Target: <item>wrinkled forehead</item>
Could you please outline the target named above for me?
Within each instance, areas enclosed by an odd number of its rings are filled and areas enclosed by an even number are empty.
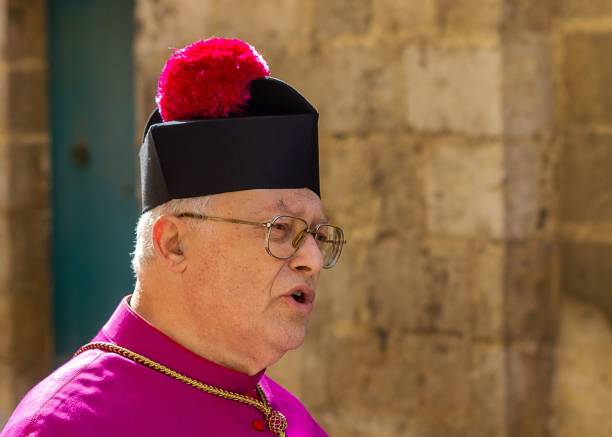
[[[314,192],[306,188],[301,189],[259,189],[247,190],[230,193],[224,193],[219,196],[219,200],[225,203],[231,203],[234,208],[238,208],[251,216],[261,219],[266,219],[276,215],[289,215],[306,218],[318,222],[326,222],[327,218],[324,212],[321,200]]]

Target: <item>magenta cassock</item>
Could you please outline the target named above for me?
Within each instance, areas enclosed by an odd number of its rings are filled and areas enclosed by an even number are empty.
[[[112,352],[95,349],[86,351],[70,360],[33,388],[20,403],[0,434],[0,437],[155,436],[274,436],[267,428],[262,430],[263,413],[253,407],[206,393]],[[187,376],[217,387],[247,395],[257,396],[256,387],[259,383],[272,407],[286,415],[288,423],[286,437],[328,436],[311,416],[298,399],[262,372],[251,376],[220,366],[199,356],[180,345],[150,324],[131,309],[126,295],[111,317],[92,341],[110,342],[134,351]]]

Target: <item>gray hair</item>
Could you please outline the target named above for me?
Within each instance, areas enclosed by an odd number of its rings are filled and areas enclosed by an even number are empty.
[[[135,247],[132,253],[132,259],[131,263],[134,274],[137,277],[143,266],[151,261],[155,258],[155,254],[152,236],[152,228],[157,218],[163,215],[175,215],[186,212],[204,213],[211,196],[204,196],[180,199],[174,199],[160,205],[142,214],[139,219],[136,228]]]

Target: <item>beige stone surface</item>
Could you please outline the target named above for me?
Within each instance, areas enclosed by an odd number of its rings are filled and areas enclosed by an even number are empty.
[[[407,91],[405,103],[407,108],[406,121],[412,128],[425,131],[447,131],[478,135],[501,135],[503,125],[501,99],[502,93],[501,56],[498,48],[466,47],[443,47],[426,45],[409,45],[404,52],[405,69],[403,78],[406,82]]]
[[[388,33],[395,36],[424,35],[431,34],[436,31],[438,12],[437,0],[406,0],[402,1],[392,0],[374,0],[373,9],[373,26],[380,32]]]
[[[515,32],[520,34],[531,33],[551,33],[555,31],[554,25],[559,23],[555,21],[561,6],[561,1],[557,0],[505,0],[504,5],[504,17],[501,28],[502,32]]]
[[[563,145],[560,167],[560,181],[562,188],[560,203],[562,218],[568,222],[581,223],[603,222],[612,220],[612,175],[609,164],[612,160],[612,135],[605,133],[598,133],[581,130],[568,132]]]
[[[295,62],[293,58],[287,58],[275,71],[282,76],[287,70],[289,78],[295,78],[293,84],[311,100],[321,114],[321,128],[324,132],[365,134],[369,132],[386,131],[396,129],[402,124],[401,99],[399,92],[401,86],[399,66],[394,62],[398,55],[396,50],[390,46],[388,50],[382,50],[378,47],[359,43],[353,43],[328,48],[305,59],[295,59],[298,67],[305,65],[300,69],[301,77],[294,73],[295,68],[286,64]],[[328,91],[333,89],[339,91],[335,94]]]
[[[610,323],[595,306],[586,304],[573,298],[568,297],[563,300],[563,306],[556,355],[556,364],[554,378],[553,400],[555,411],[553,424],[555,436],[562,437],[590,436],[595,437],[609,436],[612,429],[612,417],[609,412],[612,401],[612,329]]]
[[[564,15],[569,19],[580,17],[600,17],[603,15],[608,15],[612,14],[612,1],[608,0],[562,0],[561,2],[562,8],[561,9]]]
[[[504,165],[502,144],[495,142],[483,142],[476,144],[452,138],[441,138],[429,146],[424,173],[428,230],[434,234],[462,237],[503,238],[504,234]]]
[[[438,332],[450,335],[469,335],[480,340],[494,341],[502,337],[503,331],[503,321],[504,291],[503,287],[504,249],[500,245],[475,241],[467,241],[429,238],[423,245],[420,252],[422,258],[419,263],[422,269],[419,275],[423,278],[419,288],[407,291],[412,296],[410,305],[402,305],[403,311],[409,310],[412,314],[411,318],[405,321],[409,328],[419,332]]]
[[[523,241],[533,239],[550,238],[555,231],[556,219],[559,202],[559,196],[566,196],[559,192],[559,185],[565,185],[565,181],[559,179],[561,145],[548,134],[536,134],[527,138],[523,137],[508,137],[505,141],[504,157],[505,175],[504,185],[506,189],[504,199],[505,211],[504,224],[506,236],[512,241]]]
[[[23,144],[6,147],[0,146],[0,166],[4,180],[0,188],[0,209],[7,210],[11,208],[44,208],[48,203],[50,171],[49,146],[45,144]]]
[[[8,217],[4,213],[0,213],[0,253],[5,254],[10,254],[10,225]],[[8,285],[11,279],[11,275],[13,263],[13,260],[7,256],[4,261],[5,262],[0,263],[0,294],[8,291],[9,287]],[[4,341],[0,335],[0,343]]]
[[[553,58],[551,37],[547,35],[535,34],[530,33],[526,34],[521,33],[517,36],[505,36],[502,52],[502,59],[504,75],[502,84],[504,136],[512,139],[533,140],[534,135],[541,135],[549,132],[552,127],[554,112],[554,88],[552,80],[553,74]]]
[[[557,315],[558,325],[556,348],[554,352],[554,377],[551,382],[551,409],[550,432],[554,437],[595,436],[611,435],[612,425],[608,413],[612,388],[610,345],[611,334],[612,304],[610,297],[610,265],[611,253],[610,238],[611,205],[609,193],[612,187],[606,162],[610,160],[609,145],[611,96],[608,83],[610,72],[609,54],[612,41],[610,30],[611,2],[603,0],[574,1],[566,0],[561,3],[561,21],[556,33],[555,53],[556,99],[560,104],[556,111],[556,119],[562,126],[559,132],[557,165],[558,199],[558,224],[560,232],[558,250],[558,278],[562,306]]]
[[[13,299],[11,295],[5,292],[0,294],[0,329],[3,334],[0,340],[0,363],[6,362],[10,359],[11,343],[16,334],[13,329],[11,316]]]
[[[561,272],[560,279],[562,288],[565,293],[578,298],[594,306],[612,322],[612,295],[609,290],[612,283],[612,245],[598,242],[578,241],[569,240],[562,243],[560,247],[560,254]]]
[[[47,95],[47,57],[46,2],[42,0],[27,2],[8,0],[0,3],[0,249],[0,411],[0,427],[23,395],[49,371],[51,350],[50,273],[51,264],[49,254],[50,214],[49,208],[50,166]]]
[[[608,58],[610,47],[612,43],[612,31],[596,31],[592,32],[578,32],[568,34],[563,42],[563,77],[568,99],[567,117],[573,123],[612,123],[612,91],[608,85],[612,70],[612,64],[602,61]]]
[[[317,23],[313,28],[313,35],[319,44],[324,44],[331,38],[349,36],[357,36],[367,34],[370,28],[372,16],[372,6],[373,0],[312,0],[313,18],[313,23]]]
[[[6,382],[0,385],[0,430],[2,429],[15,405],[15,400],[12,395],[11,388]],[[0,362],[0,381],[8,381],[12,376],[12,369],[7,365]]]
[[[506,431],[508,436],[538,437],[556,434],[551,434],[551,399],[552,375],[554,367],[553,354],[553,344],[536,340],[515,341],[508,343],[505,349],[505,370],[508,383],[506,401],[507,423]]]
[[[504,0],[438,0],[438,17],[440,26],[445,32],[463,34],[485,34],[497,34],[502,21],[504,9]]]
[[[48,117],[46,101],[47,97],[47,73],[45,65],[36,65],[32,68],[27,68],[23,69],[19,68],[11,69],[8,79],[8,100],[9,108],[7,111],[8,128],[15,134],[45,133],[48,129]],[[33,102],[40,102],[34,106]]]
[[[541,342],[547,345],[554,341],[559,308],[559,294],[554,285],[557,279],[554,273],[554,266],[557,261],[555,247],[552,243],[544,240],[512,241],[506,245],[504,270],[506,273],[504,277],[504,302],[505,335],[507,339],[514,341],[529,342]]]
[[[5,0],[3,6],[6,22],[4,42],[0,50],[1,50],[8,61],[16,61],[32,59],[36,60],[40,60],[46,57],[47,43],[46,35],[40,31],[46,27],[46,0],[34,0],[26,2],[18,0]]]

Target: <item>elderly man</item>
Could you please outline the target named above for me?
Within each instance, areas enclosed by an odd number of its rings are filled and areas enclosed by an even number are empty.
[[[194,43],[174,53],[161,73],[157,98],[158,108],[149,119],[140,153],[143,212],[138,224],[133,266],[137,280],[133,294],[125,297],[92,342],[80,348],[73,358],[32,389],[21,402],[0,436],[246,436],[251,435],[322,436],[327,435],[296,398],[264,374],[266,368],[303,343],[321,269],[334,267],[344,244],[343,230],[328,223],[319,196],[317,112],[296,90],[269,75],[266,63],[254,49],[243,41],[215,38]]]

